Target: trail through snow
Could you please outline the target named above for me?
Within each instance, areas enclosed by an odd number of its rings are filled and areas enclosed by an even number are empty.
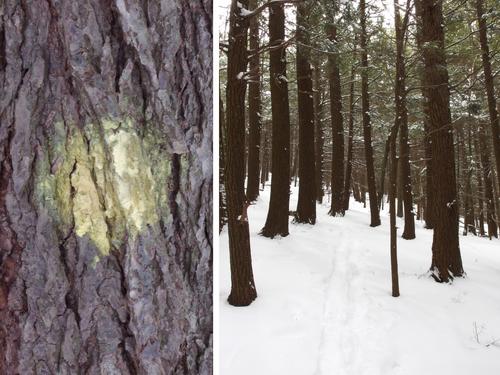
[[[382,227],[369,228],[369,209],[353,201],[345,217],[329,217],[327,204],[317,207],[318,222],[315,226],[290,224],[290,236],[271,240],[258,235],[266,219],[270,188],[266,186],[257,203],[249,208],[249,216],[253,262],[258,298],[250,307],[234,308],[226,302],[230,289],[230,278],[227,228],[220,236],[220,362],[222,375],[296,375],[324,375],[449,374],[500,374],[500,241],[470,236],[460,238],[463,261],[468,276],[449,285],[437,284],[426,276],[431,258],[432,231],[424,229],[422,222],[417,222],[416,240],[406,241],[399,237],[398,248],[401,297],[391,298],[388,213],[382,212]],[[297,189],[293,188],[290,205],[291,211],[296,208]],[[398,237],[402,230],[403,222],[399,221]]]

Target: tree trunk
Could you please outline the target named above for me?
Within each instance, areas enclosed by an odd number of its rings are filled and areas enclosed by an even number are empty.
[[[250,78],[248,90],[248,107],[249,133],[248,156],[247,199],[251,202],[256,200],[259,196],[260,152],[261,126],[261,111],[260,54],[257,52],[259,48],[259,18],[257,14],[250,19],[249,36],[249,46],[251,55],[249,59]],[[255,9],[258,5],[258,0],[249,0],[250,9]]]
[[[348,137],[348,148],[347,153],[346,172],[345,176],[343,194],[344,194],[343,201],[343,207],[344,211],[349,209],[349,204],[351,185],[352,174],[353,156],[353,148],[354,126],[354,101],[355,71],[354,64],[351,69],[350,83],[349,104],[349,114]]]
[[[268,214],[265,225],[261,232],[263,236],[273,238],[278,235],[283,236],[288,236],[289,210],[290,158],[290,123],[288,93],[288,84],[286,76],[286,49],[282,44],[285,37],[285,18],[284,5],[280,3],[274,3],[270,7],[269,25],[270,37],[270,45],[275,47],[270,52],[270,78],[272,113],[272,171],[271,194]]]
[[[80,2],[4,0],[0,6],[0,27],[7,42],[0,54],[7,57],[0,65],[0,374],[147,374],[212,373],[212,29],[212,14],[210,1],[172,1],[161,4],[118,0]]]
[[[227,212],[227,206],[225,186],[224,180],[225,163],[224,150],[226,146],[225,143],[225,135],[227,131],[225,127],[225,115],[223,103],[221,94],[219,96],[219,234],[221,232],[228,219]]]
[[[490,238],[494,237],[498,237],[498,232],[494,202],[494,190],[493,185],[495,182],[492,176],[492,164],[490,158],[490,149],[487,142],[486,137],[484,124],[480,121],[478,129],[479,134],[480,154],[483,174],[485,198],[487,210],[486,211],[486,220],[488,227],[488,235]]]
[[[315,130],[315,157],[316,199],[320,204],[322,203],[324,194],[322,173],[323,169],[323,156],[324,134],[322,124],[322,102],[321,75],[319,58],[316,58],[314,66],[314,108]]]
[[[397,252],[397,238],[396,215],[395,199],[397,184],[397,159],[395,150],[396,146],[395,137],[396,139],[396,131],[393,137],[394,138],[391,142],[391,165],[389,197],[390,203],[390,243],[391,265],[391,273],[392,295],[393,297],[397,297],[400,295],[399,286]]]
[[[431,0],[421,0],[422,34],[422,50],[425,66],[425,84],[429,89],[425,90],[429,111],[434,174],[440,177],[433,180],[434,202],[434,228],[432,250],[432,262],[431,269],[432,275],[438,282],[448,282],[451,277],[460,277],[464,274],[460,252],[458,236],[458,209],[456,183],[453,135],[449,98],[448,75],[444,50],[444,39],[442,7],[442,3]]]
[[[422,69],[419,74],[422,94],[424,99],[422,104],[424,131],[424,140],[426,173],[425,190],[425,207],[424,212],[425,228],[429,229],[433,229],[434,227],[433,211],[435,206],[434,202],[433,179],[432,155],[431,140],[431,131],[429,105],[427,101],[428,97],[425,78],[425,69]],[[417,30],[416,37],[418,49],[422,51],[422,5],[421,1],[415,0],[415,10],[417,21],[416,20]]]
[[[344,138],[343,127],[342,104],[342,99],[340,81],[339,58],[337,51],[329,55],[329,71],[330,106],[332,129],[332,150],[331,197],[331,207],[329,213],[332,216],[344,216],[344,196],[343,192],[344,186]],[[337,32],[333,13],[330,17],[327,34],[330,41],[336,50],[338,49]],[[335,2],[332,6],[336,6]]]
[[[378,208],[376,187],[373,155],[372,138],[372,133],[370,115],[369,95],[368,86],[368,64],[367,41],[366,18],[367,20],[365,0],[360,0],[360,22],[361,26],[360,41],[361,54],[362,102],[362,113],[363,129],[365,153],[367,180],[371,216],[370,226],[375,227],[381,224]]]
[[[398,125],[400,136],[400,162],[401,172],[400,170],[402,196],[404,204],[404,230],[402,236],[405,239],[415,239],[415,223],[414,219],[410,161],[410,148],[408,142],[408,115],[406,101],[406,72],[404,52],[405,46],[405,37],[407,30],[407,23],[408,15],[402,20],[400,14],[398,0],[394,0],[395,8],[396,42],[396,69],[395,92],[396,122]]]
[[[476,6],[477,18],[479,26],[479,38],[481,47],[484,78],[487,96],[489,114],[493,139],[493,149],[496,161],[497,171],[500,172],[500,127],[496,103],[494,80],[491,67],[490,55],[487,36],[487,30],[486,19],[484,16],[484,9],[483,0],[476,0]],[[500,186],[500,173],[498,173],[498,183]]]
[[[316,198],[315,175],[314,110],[313,89],[312,70],[310,64],[310,52],[309,48],[310,40],[308,29],[309,25],[308,19],[311,8],[310,3],[299,3],[297,7],[297,34],[296,68],[297,74],[298,106],[299,124],[299,193],[297,209],[295,217],[295,221],[299,223],[304,223],[315,224],[316,218]]]
[[[248,306],[257,296],[253,275],[249,233],[249,225],[247,215],[248,202],[245,197],[244,186],[245,163],[244,158],[245,146],[245,94],[247,82],[243,79],[241,72],[246,72],[247,64],[247,42],[248,20],[241,17],[240,9],[248,9],[248,0],[233,0],[231,4],[229,36],[230,43],[228,53],[228,73],[226,93],[227,112],[226,123],[226,171],[225,176],[227,200],[231,274],[231,292],[228,298],[230,304],[236,306]]]

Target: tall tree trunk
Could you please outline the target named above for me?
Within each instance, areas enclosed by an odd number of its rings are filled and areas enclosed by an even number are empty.
[[[477,185],[478,207],[478,216],[479,232],[480,236],[485,236],[484,227],[484,205],[485,197],[483,185],[483,174],[482,176],[483,168],[481,158],[481,152],[479,148],[478,134],[476,132],[474,139],[474,143],[476,174]]]
[[[329,78],[330,100],[330,106],[332,129],[332,152],[331,187],[332,194],[331,197],[331,206],[329,214],[333,216],[343,216],[345,212],[344,207],[344,197],[343,193],[344,185],[344,138],[343,127],[342,100],[340,80],[339,58],[338,51],[337,28],[335,24],[334,10],[329,17],[329,23],[327,33],[330,41],[336,50],[329,55]],[[332,7],[337,7],[336,2],[332,2]]]
[[[414,219],[410,161],[410,148],[408,142],[408,115],[406,103],[406,72],[404,52],[405,48],[405,37],[407,30],[408,14],[405,15],[404,19],[401,19],[398,0],[394,0],[395,10],[396,40],[396,69],[395,92],[396,121],[400,132],[400,165],[401,169],[400,173],[401,181],[402,196],[404,203],[404,230],[402,236],[405,239],[415,239],[415,224]]]
[[[219,97],[219,234],[221,232],[228,219],[227,212],[227,204],[224,178],[225,164],[224,150],[226,146],[225,144],[225,136],[226,132],[225,123],[225,115],[223,103],[221,94]]]
[[[315,130],[315,157],[316,199],[320,204],[322,203],[324,194],[323,187],[323,156],[324,134],[322,124],[322,100],[321,77],[321,70],[318,56],[314,61],[314,108]]]
[[[243,78],[241,72],[246,72],[247,64],[247,42],[248,20],[240,16],[243,9],[247,9],[249,0],[233,0],[231,4],[230,17],[228,62],[226,101],[227,108],[226,127],[226,146],[225,150],[226,162],[225,180],[227,200],[231,276],[231,291],[227,301],[233,306],[247,306],[257,297],[253,275],[250,244],[249,227],[247,212],[248,202],[245,197],[244,184],[245,164],[244,160],[245,144],[245,95],[247,83]]]
[[[498,237],[498,232],[494,202],[494,189],[493,185],[495,182],[492,176],[492,164],[490,158],[490,150],[486,138],[486,130],[483,123],[480,121],[478,129],[479,134],[480,154],[483,174],[485,198],[487,210],[486,213],[486,219],[488,226],[488,235],[490,238],[494,237]]]
[[[0,374],[165,374],[184,373],[211,374],[212,362],[212,66],[212,13],[210,1],[174,1],[144,6],[136,1],[30,1],[7,0],[0,2],[0,28],[6,41],[0,54],[7,56],[0,66]]]
[[[421,1],[422,33],[422,50],[425,66],[425,84],[429,89],[425,90],[427,96],[426,98],[429,108],[434,174],[440,177],[433,180],[434,202],[434,231],[433,235],[431,272],[436,281],[443,282],[448,282],[451,277],[460,277],[464,274],[460,252],[458,236],[458,208],[456,184],[453,134],[449,98],[448,74],[444,50],[444,29],[442,9],[442,3],[431,0],[416,0]]]
[[[313,88],[312,71],[310,63],[310,38],[308,30],[309,26],[309,16],[311,9],[311,3],[304,2],[297,5],[297,31],[296,35],[297,39],[296,62],[298,101],[299,129],[299,193],[297,209],[295,217],[295,221],[299,223],[304,223],[315,224],[316,218],[316,199],[315,176],[314,109]]]
[[[422,105],[424,132],[424,140],[426,173],[425,190],[425,208],[424,212],[425,228],[429,229],[433,229],[434,227],[433,211],[435,206],[434,201],[433,178],[433,166],[431,141],[430,108],[428,101],[427,103],[428,94],[426,93],[425,68],[419,72],[422,95],[424,99]],[[418,49],[422,51],[422,2],[415,0],[415,11],[417,19],[417,30],[416,37]]]
[[[348,145],[346,167],[346,172],[345,176],[343,194],[344,194],[343,201],[343,207],[344,211],[349,209],[349,204],[351,185],[352,174],[353,156],[353,148],[354,126],[354,100],[355,72],[354,64],[351,68],[350,84],[349,99],[349,114],[348,137]]]
[[[493,139],[493,149],[495,157],[498,174],[497,173],[498,183],[500,186],[500,127],[496,103],[494,80],[491,67],[490,55],[487,36],[487,28],[486,19],[484,16],[484,7],[483,0],[476,0],[476,6],[477,18],[479,26],[479,38],[481,47],[484,78],[487,96],[489,114]]]
[[[257,52],[259,48],[259,18],[257,14],[250,19],[249,36],[249,46],[251,55],[249,59],[250,79],[248,91],[248,105],[249,133],[248,156],[248,164],[247,193],[246,191],[247,199],[251,202],[256,200],[259,194],[260,141],[261,137],[261,93],[260,54]],[[258,0],[249,0],[250,9],[255,9],[258,5]]]
[[[467,136],[467,146],[466,142],[464,129],[462,127],[460,134],[461,140],[460,145],[462,156],[462,162],[461,166],[463,177],[463,194],[464,216],[464,224],[463,235],[467,235],[469,233],[476,234],[476,230],[474,220],[474,210],[472,198],[472,186],[471,182],[472,174],[471,151],[470,134],[470,125],[466,121],[463,125],[468,127]]]
[[[269,25],[270,39],[270,45],[275,47],[270,52],[270,78],[272,113],[272,173],[271,194],[268,214],[265,225],[261,232],[263,236],[272,238],[278,235],[283,236],[288,236],[289,212],[290,166],[290,124],[288,90],[288,84],[286,76],[286,48],[283,44],[285,37],[285,18],[284,5],[280,3],[274,3],[270,7]]]
[[[360,0],[360,22],[361,26],[360,37],[361,59],[362,99],[362,113],[363,129],[365,153],[366,169],[368,190],[371,216],[371,221],[370,226],[375,227],[381,224],[377,200],[373,154],[372,139],[372,133],[370,115],[369,95],[368,86],[368,64],[367,41],[367,37],[366,20],[367,20],[365,0]]]

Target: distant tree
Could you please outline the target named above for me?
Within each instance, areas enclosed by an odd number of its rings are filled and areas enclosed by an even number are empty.
[[[250,18],[249,35],[249,47],[250,51],[249,64],[248,112],[249,128],[248,157],[248,166],[247,189],[246,193],[247,199],[251,202],[256,200],[259,194],[260,160],[260,147],[262,120],[261,115],[261,75],[260,71],[259,32],[259,14]],[[258,5],[258,0],[249,0],[250,9],[255,9]]]
[[[333,216],[344,216],[343,194],[344,184],[344,137],[342,107],[342,99],[340,75],[339,60],[339,46],[337,34],[337,27],[335,17],[339,10],[339,6],[338,1],[332,1],[326,6],[327,14],[327,35],[333,50],[328,56],[329,71],[330,108],[332,132],[332,160],[331,183],[331,206],[329,214]]]
[[[362,106],[362,115],[364,142],[365,152],[366,170],[370,208],[371,218],[370,226],[375,227],[381,224],[377,200],[377,195],[375,179],[374,163],[372,141],[372,132],[370,114],[370,104],[368,84],[368,63],[367,40],[367,27],[366,23],[367,19],[366,8],[366,4],[365,0],[360,0],[359,6],[360,14],[360,36],[361,74]]]
[[[481,52],[483,67],[485,87],[486,89],[489,114],[490,116],[491,132],[493,139],[493,149],[495,157],[497,169],[498,184],[500,187],[500,126],[496,101],[494,79],[491,66],[491,59],[488,42],[487,33],[487,26],[484,11],[484,0],[476,0],[476,6],[477,20],[479,27],[479,37],[481,48]]]

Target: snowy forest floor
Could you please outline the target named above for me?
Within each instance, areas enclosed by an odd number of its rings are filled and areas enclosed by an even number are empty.
[[[423,229],[423,222],[416,222],[416,240],[401,240],[403,222],[398,218],[398,252],[401,297],[391,298],[388,211],[382,212],[382,226],[369,228],[369,209],[352,200],[345,217],[329,217],[327,203],[317,206],[317,225],[290,224],[289,237],[270,240],[258,235],[265,222],[271,189],[267,185],[257,203],[249,208],[249,216],[254,274],[258,297],[249,307],[231,307],[226,300],[230,290],[230,274],[227,227],[220,236],[220,367],[222,375],[318,375],[455,374],[500,374],[500,241],[470,236],[459,236],[466,279],[456,279],[452,284],[438,284],[426,275],[431,261],[432,230]],[[298,194],[297,188],[293,188],[289,209],[295,210]]]

